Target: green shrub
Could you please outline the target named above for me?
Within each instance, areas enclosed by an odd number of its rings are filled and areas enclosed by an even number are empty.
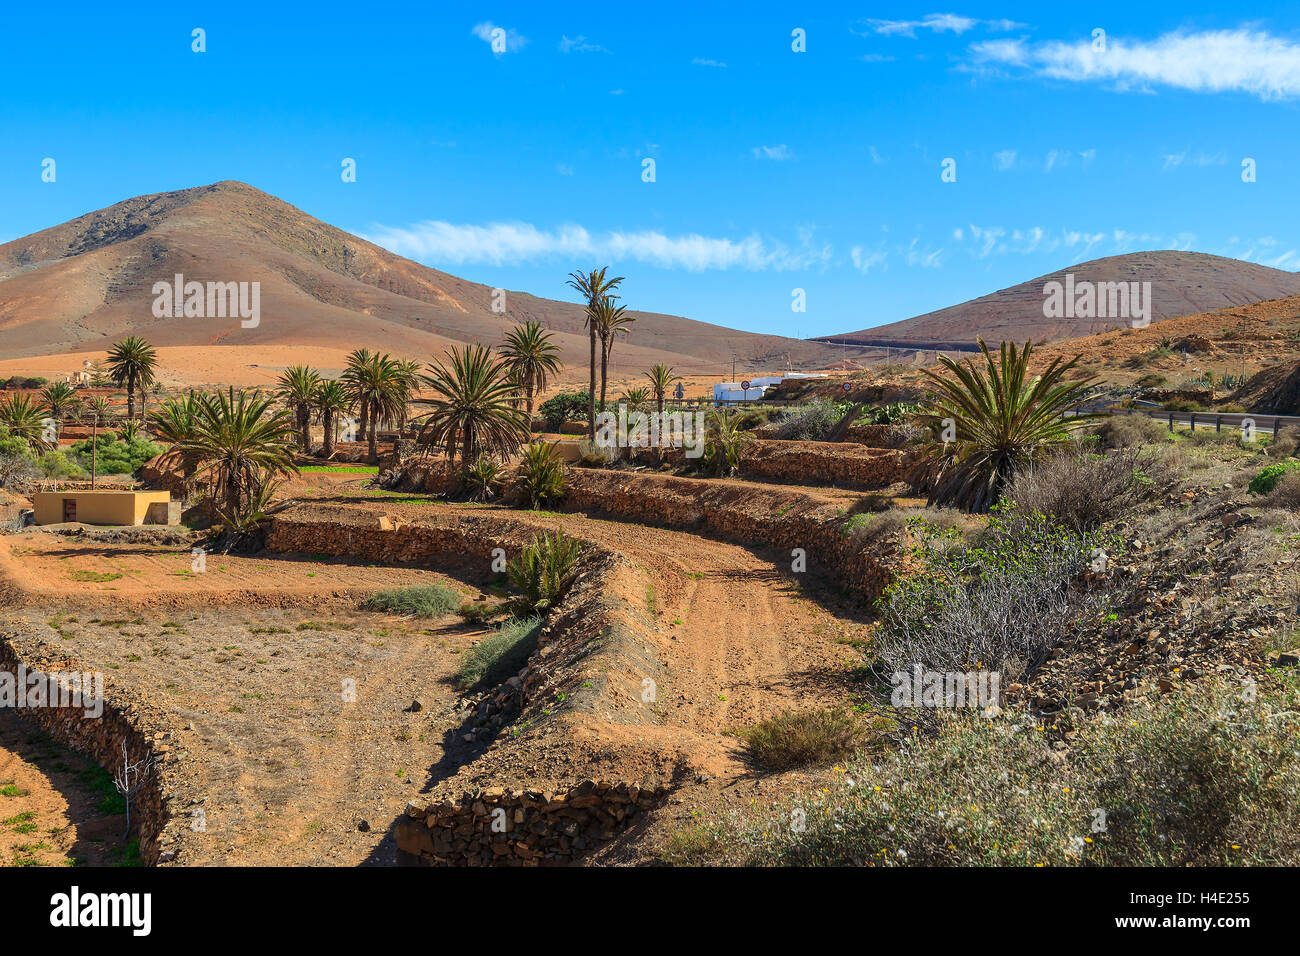
[[[576,577],[582,545],[579,541],[566,535],[558,528],[553,535],[545,532],[532,540],[517,557],[507,563],[506,572],[510,581],[521,593],[520,602],[528,613],[544,612],[559,603]]]
[[[1077,721],[1069,749],[1055,754],[1048,732],[1030,716],[1006,714],[990,720],[969,714],[942,713],[936,735],[911,738],[898,750],[848,763],[841,783],[782,808],[772,817],[738,825],[725,842],[739,846],[737,862],[761,865],[1154,866],[1296,865],[1300,860],[1300,698],[1294,686],[1260,692],[1257,700],[1244,702],[1240,685],[1201,682],[1163,698],[1131,704],[1119,719],[1098,716]],[[804,827],[789,826],[795,808]]]
[[[990,516],[987,528],[974,545],[965,543],[958,528],[941,529],[920,517],[909,521],[915,540],[913,551],[918,571],[895,578],[877,602],[883,620],[873,639],[874,665],[882,679],[917,666],[940,672],[967,672],[977,667],[1001,672],[1003,686],[1036,669],[1067,636],[1080,616],[1099,610],[1107,590],[1100,585],[1082,586],[1080,576],[1094,564],[1099,549],[1115,555],[1119,543],[1096,532],[1078,533],[1060,526],[1040,513],[1023,514],[1010,504]]]
[[[861,745],[867,734],[863,719],[846,710],[827,708],[816,710],[788,710],[740,732],[750,758],[760,769],[775,772],[801,767],[826,765],[850,755]]]
[[[1095,436],[1103,448],[1127,448],[1150,444],[1159,444],[1166,443],[1171,439],[1167,424],[1142,414],[1112,415],[1101,420],[1088,431]]]
[[[565,476],[564,463],[559,455],[557,442],[548,444],[543,443],[531,444],[526,448],[521,458],[518,469],[519,486],[524,500],[531,509],[535,510],[543,503],[557,500],[563,496],[565,488]]]
[[[499,463],[487,456],[481,455],[472,462],[464,471],[463,480],[466,490],[474,500],[485,502],[497,492],[501,481],[501,467]]]
[[[780,439],[816,441],[823,440],[845,414],[835,403],[821,399],[817,399],[812,402],[782,414],[777,422],[776,437]]]
[[[542,618],[534,616],[505,622],[495,631],[479,641],[466,651],[457,674],[457,682],[463,688],[494,685],[518,672],[536,649],[538,635],[543,625]]]
[[[543,402],[538,408],[538,414],[545,420],[548,431],[558,432],[564,421],[572,419],[586,421],[589,409],[589,393],[585,390],[572,392],[562,392]]]
[[[384,590],[376,593],[364,601],[361,606],[363,610],[400,614],[428,618],[435,618],[443,616],[458,608],[462,599],[460,594],[448,587],[437,584]]]
[[[138,436],[129,442],[120,440],[115,432],[107,431],[97,435],[93,441],[96,452],[95,466],[98,474],[131,474],[145,463],[163,452],[163,447]],[[92,442],[90,438],[72,444],[71,451],[77,462],[84,470],[89,471],[92,465]]]
[[[1248,486],[1248,492],[1257,495],[1265,495],[1271,493],[1283,475],[1300,467],[1300,460],[1291,460],[1266,466],[1251,480]]]

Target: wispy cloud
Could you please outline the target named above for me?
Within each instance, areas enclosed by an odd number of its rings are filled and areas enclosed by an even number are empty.
[[[583,35],[572,39],[563,34],[558,48],[561,52],[568,53],[574,52],[583,53],[608,53],[611,52],[602,46],[592,43]]]
[[[791,159],[794,157],[793,151],[785,144],[781,144],[773,146],[761,146],[753,147],[752,151],[755,157],[762,159],[768,159],[780,161]]]
[[[995,169],[1004,171],[1010,169],[1014,166],[1017,155],[1017,150],[1004,150],[996,153],[993,156]]]
[[[472,29],[472,34],[481,40],[493,46],[493,52],[498,55],[520,51],[527,43],[527,38],[519,34],[513,29],[499,27],[490,21],[486,21],[476,24]]]
[[[1007,32],[1024,26],[1008,19],[983,20],[947,13],[931,13],[918,20],[893,20],[869,18],[859,22],[867,32],[888,36],[902,36],[915,38],[917,30],[926,30],[936,33],[951,33],[960,35],[979,27],[992,31]]]
[[[558,163],[555,168],[560,175],[570,177],[575,174],[575,168],[571,165],[562,163]]]
[[[443,221],[426,221],[406,227],[376,226],[364,237],[395,253],[436,265],[450,266],[473,265],[505,266],[552,259],[595,258],[608,262],[632,261],[666,269],[681,269],[693,272],[714,270],[781,271],[824,267],[830,263],[832,249],[815,243],[811,229],[799,229],[797,248],[753,234],[739,239],[688,234],[672,236],[653,230],[628,231],[616,230],[597,235],[578,225],[569,224],[549,231],[524,222],[491,223],[483,225],[455,224]]]
[[[976,43],[971,48],[976,63],[1024,69],[1038,76],[1069,81],[1110,83],[1118,91],[1146,91],[1163,86],[1204,93],[1237,92],[1267,100],[1300,96],[1300,44],[1262,31],[1240,29],[1214,31],[1169,33],[1149,41],[1108,38],[1104,49],[1095,49],[1091,40],[1031,44],[1023,40],[999,40]]]
[[[696,57],[691,60],[693,65],[716,68],[726,68],[727,63],[706,58]]]

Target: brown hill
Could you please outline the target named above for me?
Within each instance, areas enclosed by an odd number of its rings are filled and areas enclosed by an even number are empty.
[[[917,345],[971,348],[977,335],[990,342],[1069,339],[1131,324],[1123,318],[1048,318],[1044,316],[1045,286],[1050,282],[1064,283],[1067,272],[1073,275],[1075,283],[1150,282],[1150,318],[1151,322],[1300,294],[1300,275],[1243,261],[1201,253],[1170,251],[1150,251],[1091,260],[963,303],[895,323],[821,339],[829,342],[898,347]]]
[[[316,219],[285,202],[242,183],[229,182],[136,197],[1,246],[0,253],[0,372],[42,374],[73,371],[125,334],[140,334],[159,348],[164,380],[192,383],[265,382],[273,369],[303,361],[334,371],[353,348],[371,347],[426,361],[454,342],[498,344],[506,328],[530,318],[552,329],[572,378],[585,365],[588,347],[581,306],[509,291],[504,314],[492,311],[493,289],[414,263]],[[628,371],[667,361],[685,372],[722,372],[735,355],[745,367],[782,366],[786,359],[806,369],[841,357],[819,343],[741,332],[676,316],[639,312],[630,338],[614,351],[614,368]],[[178,272],[189,282],[260,282],[260,324],[244,329],[238,318],[157,318],[152,311],[154,282],[171,282]]]

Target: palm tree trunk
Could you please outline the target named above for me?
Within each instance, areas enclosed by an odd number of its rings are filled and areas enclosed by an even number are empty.
[[[596,388],[596,334],[594,324],[590,329],[590,367],[589,390],[589,441],[595,442],[595,410]],[[592,318],[589,312],[589,320]]]
[[[333,419],[333,413],[327,409],[322,409],[324,437],[323,435],[323,442],[324,446],[323,451],[324,457],[328,459],[332,457],[334,452]]]
[[[308,452],[310,447],[310,409],[305,405],[301,405],[298,410],[298,414],[301,431],[301,435],[302,449],[304,454]]]
[[[377,437],[377,409],[373,409],[370,417],[369,424],[368,441],[369,459],[373,462],[378,462]]]
[[[98,420],[96,415],[92,424],[92,462],[91,491],[95,488],[97,469],[97,428]]]
[[[360,403],[361,407],[360,433],[359,440],[363,441],[367,440],[367,436],[369,417],[369,399],[362,399]]]
[[[128,379],[127,385],[128,399],[128,420],[133,419],[135,406],[134,399],[134,384],[132,379]]]
[[[531,439],[533,425],[534,397],[534,392],[531,383],[526,389],[526,401],[527,429]]]
[[[606,401],[607,375],[607,366],[609,351],[608,345],[602,341],[601,358],[601,377],[600,400],[600,409],[603,413],[605,409]]]

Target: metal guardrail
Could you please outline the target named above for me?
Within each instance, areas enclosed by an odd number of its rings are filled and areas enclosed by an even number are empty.
[[[1270,430],[1275,438],[1282,427],[1300,426],[1300,416],[1218,412],[1180,412],[1157,408],[1127,409],[1094,406],[1077,408],[1066,414],[1075,415],[1091,412],[1104,412],[1108,414],[1136,414],[1167,422],[1171,433],[1178,424],[1187,425],[1194,431],[1199,427],[1212,428],[1216,431],[1221,431],[1224,425],[1241,429],[1246,421],[1250,421],[1256,431]]]

